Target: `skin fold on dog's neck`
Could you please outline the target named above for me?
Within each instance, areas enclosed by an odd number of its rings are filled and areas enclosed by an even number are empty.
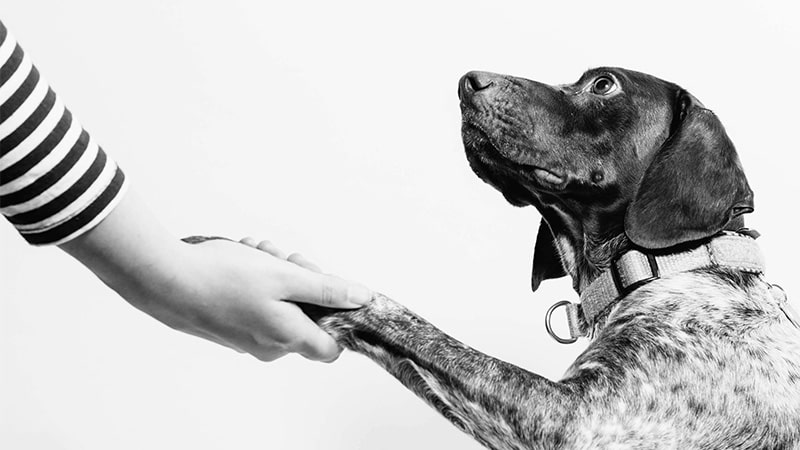
[[[554,243],[564,270],[573,280],[573,288],[580,293],[608,267],[613,259],[631,248],[632,244],[624,232],[624,218],[627,205],[615,205],[614,211],[592,211],[583,217],[568,208],[568,202],[555,202],[546,206],[537,201],[532,203],[539,211],[547,224],[553,234]]]

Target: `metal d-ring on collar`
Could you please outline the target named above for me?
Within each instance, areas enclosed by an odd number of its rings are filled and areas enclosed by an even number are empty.
[[[796,328],[800,328],[800,314],[797,313],[788,302],[788,297],[784,289],[780,285],[768,283],[769,287],[768,289],[778,303],[779,307],[787,318]]]
[[[566,339],[559,336],[554,332],[551,326],[551,317],[553,312],[560,307],[564,306],[566,307],[572,303],[566,300],[562,300],[552,305],[547,311],[545,315],[545,324],[546,330],[551,337],[559,343],[564,344],[571,344],[576,342],[578,338],[573,337]]]

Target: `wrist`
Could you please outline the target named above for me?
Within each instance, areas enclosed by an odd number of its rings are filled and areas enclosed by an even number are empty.
[[[156,250],[148,251],[148,260],[144,263],[137,258],[133,258],[128,263],[124,263],[108,273],[108,280],[101,276],[104,282],[128,301],[138,308],[148,310],[160,305],[159,309],[165,309],[178,298],[183,298],[187,296],[186,292],[192,285],[190,279],[196,280],[200,277],[194,277],[190,274],[195,272],[197,265],[187,250],[187,245],[177,240],[169,242],[162,242],[161,247]]]
[[[77,259],[110,287],[139,309],[146,309],[148,304],[162,300],[165,293],[179,291],[185,285],[182,274],[191,268],[190,259],[186,257],[188,245],[183,243],[162,228],[150,211],[129,191],[112,212],[95,227],[79,237],[59,247]]]

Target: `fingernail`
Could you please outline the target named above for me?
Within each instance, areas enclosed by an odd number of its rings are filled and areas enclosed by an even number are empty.
[[[351,284],[347,289],[347,298],[348,302],[359,305],[365,305],[370,302],[373,298],[374,294],[371,290],[364,286],[359,284]]]
[[[338,352],[327,357],[319,360],[319,361],[327,364],[332,363],[339,359],[342,353],[342,349],[340,348]]]

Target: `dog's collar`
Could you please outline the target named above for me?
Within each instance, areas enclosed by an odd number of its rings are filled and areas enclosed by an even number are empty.
[[[580,305],[565,301],[558,302],[549,309],[546,315],[546,325],[548,333],[560,343],[571,343],[590,334],[599,316],[611,306],[638,288],[654,280],[681,272],[710,267],[722,267],[756,274],[764,272],[764,260],[755,239],[749,235],[732,232],[724,232],[701,245],[682,252],[663,254],[654,254],[632,249],[611,262],[609,269],[605,271],[580,294]],[[570,335],[569,339],[558,337],[552,330],[550,323],[552,311],[562,306],[566,307]]]

